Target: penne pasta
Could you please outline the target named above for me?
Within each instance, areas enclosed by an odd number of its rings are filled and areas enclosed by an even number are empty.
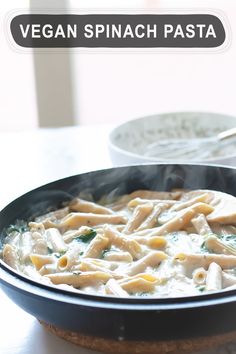
[[[107,283],[106,282],[105,290],[107,294],[116,296],[121,297],[127,297],[128,295],[128,293],[119,285],[115,279],[109,279]]]
[[[139,205],[150,203],[150,199],[143,199],[138,197],[131,200],[127,203],[127,207],[129,208],[133,208],[138,206]],[[162,204],[162,203],[170,207],[178,203],[176,200],[170,200],[164,199],[166,200],[160,199],[151,199],[151,203],[154,205]]]
[[[209,291],[216,291],[222,289],[222,270],[221,268],[217,263],[213,262],[209,265],[209,267],[206,280],[206,290]]]
[[[223,269],[227,269],[236,267],[236,256],[229,255],[215,254],[188,254],[180,253],[175,256],[175,260],[182,263],[183,264],[189,264],[187,265],[202,267],[207,268],[213,262],[217,264]]]
[[[77,198],[70,203],[69,206],[70,211],[81,212],[86,213],[105,214],[112,214],[114,213],[110,210],[112,209],[107,208],[95,203],[83,200],[84,199]]]
[[[31,254],[30,257],[31,260],[36,269],[36,270],[40,270],[43,266],[47,264],[51,264],[56,263],[55,259],[54,257],[49,255]]]
[[[151,229],[140,231],[136,233],[139,235],[143,235],[147,234],[151,236],[165,235],[174,231],[178,231],[183,229],[189,224],[191,220],[196,214],[200,213],[207,214],[211,212],[212,212],[213,208],[210,206],[206,204],[202,203],[197,203],[197,204],[182,210],[178,212],[178,214],[170,220],[163,225],[162,226]]]
[[[148,229],[152,228],[152,227],[156,226],[159,215],[168,207],[168,204],[162,203],[158,203],[160,204],[155,205],[151,213],[147,217],[141,224],[137,229],[137,231]]]
[[[135,275],[139,273],[143,273],[147,267],[154,267],[158,266],[161,262],[167,258],[167,256],[164,252],[160,251],[152,251],[147,255],[138,260],[139,261],[134,262],[129,266],[125,269],[125,273],[129,275]]]
[[[231,274],[229,274],[223,271],[222,274],[222,287],[225,288],[235,285],[236,285],[236,276],[235,276]]]
[[[49,274],[45,275],[45,277],[50,279],[53,284],[65,284],[70,285],[76,288],[84,287],[93,285],[102,284],[106,283],[111,277],[107,272],[93,271],[89,272],[73,272],[75,273],[68,272]]]
[[[209,200],[209,196],[208,193],[203,193],[185,202],[179,202],[173,205],[170,210],[173,211],[178,211],[186,208],[196,204],[197,203],[202,202],[204,203],[208,201]]]
[[[108,261],[123,262],[127,262],[129,263],[133,261],[133,259],[132,255],[128,252],[124,252],[109,251],[104,255],[104,259]]]
[[[205,247],[210,251],[216,253],[223,254],[232,255],[236,256],[236,247],[231,245],[230,243],[226,243],[217,237],[213,235],[208,237],[207,238],[205,242]]]
[[[62,208],[45,214],[29,222],[21,221],[7,228],[5,242],[0,255],[5,263],[20,273],[44,283],[57,286],[68,291],[81,292],[106,296],[127,297],[131,296],[168,297],[188,296],[215,291],[228,290],[236,288],[236,198],[221,192],[208,190],[173,190],[169,192],[148,190],[142,189],[113,199],[114,193],[103,197],[100,202],[91,202],[78,197]]]
[[[67,249],[68,248],[64,241],[62,236],[58,230],[59,229],[54,228],[50,228],[46,230],[46,234],[48,245],[49,243],[51,247],[54,252],[65,252]]]
[[[202,285],[206,283],[207,273],[207,271],[202,267],[198,268],[193,271],[193,279],[194,283],[198,285]]]
[[[127,238],[121,234],[117,231],[110,229],[112,228],[106,227],[106,229],[104,231],[104,235],[109,239],[111,243],[118,247],[122,250],[127,251],[132,255],[132,257],[136,259],[141,257],[142,248],[141,247],[136,241],[131,239]]]
[[[91,242],[85,251],[83,255],[83,257],[97,258],[101,255],[102,251],[109,247],[110,242],[108,237],[105,236],[107,235],[97,235]]]
[[[212,231],[208,223],[204,214],[200,214],[193,218],[191,222],[199,235],[208,235],[212,234]]]
[[[16,250],[12,245],[8,244],[6,244],[3,249],[3,258],[4,262],[12,268],[16,270],[19,270],[18,258]]]
[[[79,227],[82,226],[88,226],[93,227],[91,226],[99,225],[104,223],[113,224],[124,224],[126,223],[126,219],[124,216],[118,215],[92,214],[94,213],[80,213],[70,212],[65,218],[61,219],[59,223],[56,223],[47,219],[44,223],[45,228],[57,228],[60,230],[67,230],[70,228],[74,229]]]
[[[70,269],[73,265],[77,264],[79,260],[79,256],[80,256],[82,252],[82,248],[80,244],[78,244],[73,247],[74,248],[68,249],[68,251],[64,254],[60,256],[57,262],[57,266],[58,270],[64,271]]]
[[[123,231],[123,233],[128,234],[132,233],[134,230],[138,229],[138,228],[145,218],[152,212],[153,208],[153,204],[152,203],[148,203],[146,204],[142,204],[137,206],[134,211],[132,216],[127,223]]]

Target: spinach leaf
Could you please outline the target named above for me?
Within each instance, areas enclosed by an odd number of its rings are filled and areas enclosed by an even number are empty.
[[[97,232],[95,230],[91,229],[88,233],[84,234],[82,234],[74,239],[76,240],[76,241],[85,243],[89,243],[97,234]]]
[[[151,294],[148,292],[138,292],[140,293],[136,293],[136,295],[143,297],[148,296]]]
[[[49,254],[52,254],[53,253],[53,249],[52,248],[48,246],[47,249]]]
[[[205,285],[197,285],[196,288],[201,292],[205,291],[206,289]]]
[[[234,245],[236,245],[236,235],[235,235],[231,234],[233,235],[229,235],[221,236],[221,237],[224,242],[230,243]]]
[[[206,248],[205,240],[201,245],[200,247],[201,253],[209,253],[209,251],[207,247]]]

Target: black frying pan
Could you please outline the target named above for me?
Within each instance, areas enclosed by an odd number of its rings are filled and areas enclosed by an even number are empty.
[[[117,298],[74,293],[41,284],[16,273],[0,260],[0,280],[3,289],[12,300],[26,311],[41,320],[67,330],[78,331],[84,334],[113,339],[138,340],[160,340],[179,339],[225,333],[236,329],[236,290],[227,291],[190,297],[161,299],[145,298]],[[115,168],[78,175],[53,182],[32,191],[20,197],[7,206],[0,214],[0,241],[4,242],[4,229],[10,224],[14,223],[16,219],[28,219],[59,207],[64,202],[70,200],[81,192],[92,193],[95,200],[106,194],[119,195],[132,192],[137,189],[168,190],[175,188],[197,189],[199,188],[219,190],[236,196],[236,169],[223,167],[199,165],[182,165],[163,164],[159,165],[146,165]]]

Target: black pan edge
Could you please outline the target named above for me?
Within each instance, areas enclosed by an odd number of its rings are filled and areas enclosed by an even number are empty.
[[[194,297],[163,299],[140,298],[120,299],[83,294],[79,295],[63,290],[49,287],[17,274],[0,261],[0,278],[4,291],[21,307],[36,317],[65,329],[77,330],[85,334],[97,335],[108,338],[116,338],[121,337],[128,340],[155,340],[194,337],[227,332],[236,329],[236,320],[232,314],[236,309],[236,294],[234,290]],[[27,193],[13,201],[0,212],[0,232],[17,218],[26,218],[41,212],[46,206],[55,208],[66,198],[70,199],[77,195],[80,190],[96,190],[94,194],[95,199],[99,198],[105,191],[111,192],[116,186],[116,194],[122,194],[141,188],[168,190],[173,187],[183,188],[205,188],[221,190],[236,196],[236,169],[223,166],[210,166],[199,164],[167,164],[136,165],[114,168],[72,176],[47,184]],[[99,185],[99,190],[95,187]]]

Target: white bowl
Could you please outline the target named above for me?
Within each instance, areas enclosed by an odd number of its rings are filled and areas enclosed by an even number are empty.
[[[112,130],[109,136],[109,151],[114,166],[120,165],[164,161],[161,158],[144,156],[145,146],[161,139],[201,137],[214,136],[223,131],[231,128],[236,127],[236,117],[221,114],[202,112],[174,112],[143,117],[123,123]],[[203,162],[211,164],[220,164],[236,166],[236,142],[226,147],[219,155],[205,159],[193,160],[196,162]],[[192,161],[185,158],[180,161],[190,162]],[[165,159],[165,161],[173,161],[173,159]]]

